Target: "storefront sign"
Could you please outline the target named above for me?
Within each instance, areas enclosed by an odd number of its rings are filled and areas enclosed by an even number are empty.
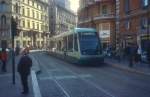
[[[109,38],[110,36],[110,31],[108,30],[103,31],[105,30],[99,32],[100,38]]]

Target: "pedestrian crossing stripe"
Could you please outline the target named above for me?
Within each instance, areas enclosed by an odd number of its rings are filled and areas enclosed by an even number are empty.
[[[93,76],[89,74],[84,74],[82,75],[77,75],[79,76],[71,75],[58,76],[44,77],[40,77],[39,80],[50,80],[54,78],[59,80],[64,79],[72,79],[85,78],[91,78]]]

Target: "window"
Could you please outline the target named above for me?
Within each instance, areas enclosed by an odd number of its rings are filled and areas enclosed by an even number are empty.
[[[22,21],[23,27],[25,27],[25,21],[24,20]]]
[[[39,31],[39,23],[37,21],[37,28]]]
[[[28,21],[28,28],[30,28],[30,21]]]
[[[38,20],[39,16],[38,11],[36,11],[36,17]]]
[[[27,9],[27,14],[29,18],[30,16],[30,11],[28,7]]]
[[[80,32],[79,34],[80,48],[82,54],[85,55],[94,55],[99,53],[100,49],[99,38],[98,40],[97,32]]]
[[[30,0],[28,0],[28,4],[29,4]]]
[[[22,8],[22,14],[25,15],[24,5]]]
[[[75,34],[74,37],[74,50],[77,51],[78,51],[78,45],[77,38],[77,34]]]
[[[36,29],[39,29],[39,25],[37,21],[36,24]]]
[[[19,7],[17,3],[16,2],[15,9],[16,13],[19,13]]]
[[[150,1],[148,0],[142,0],[142,4],[141,2],[143,8],[149,7],[148,6]]]
[[[148,0],[143,0],[144,2],[143,1],[144,5],[144,6],[148,6]]]
[[[69,35],[71,36],[68,36],[68,51],[73,51],[73,35]]]
[[[7,16],[3,15],[1,17],[1,25],[6,25],[6,17]]]
[[[34,6],[34,1],[32,1],[32,6]]]
[[[146,17],[142,17],[141,20],[141,29],[143,29],[143,30],[147,28],[148,26],[148,19]]]
[[[65,51],[67,50],[67,37],[64,37],[63,40],[63,46],[62,50]]]
[[[128,31],[130,28],[130,22],[131,21],[127,20],[125,22],[125,27]]]
[[[41,13],[41,21],[43,19],[43,15]]]
[[[0,4],[0,12],[5,12],[7,10],[7,6],[5,2],[3,0]]]
[[[102,14],[104,15],[108,14],[108,9],[107,5],[103,5],[102,8]]]
[[[33,19],[35,16],[34,9],[33,11],[32,9],[32,13]]]
[[[59,50],[60,52],[62,45],[61,41],[58,41],[57,44],[57,50]]]
[[[125,0],[125,4],[124,2],[125,6],[125,13],[128,14],[130,10],[130,2],[129,1],[131,0]]]
[[[33,29],[35,29],[35,25],[34,21],[32,21]]]

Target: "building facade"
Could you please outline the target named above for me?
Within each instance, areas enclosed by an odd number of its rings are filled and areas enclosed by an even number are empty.
[[[48,36],[49,29],[48,24],[49,26],[48,9],[48,0],[0,0],[4,2],[9,2],[8,5],[9,6],[8,10],[10,10],[9,13],[9,19],[6,20],[11,24],[11,22],[10,17],[13,16],[13,17],[16,21],[18,25],[17,25],[18,27],[19,35],[15,37],[15,46],[18,45],[22,47],[29,45],[33,47],[39,48],[45,46],[46,44],[46,39]],[[5,27],[8,27],[9,32],[10,34],[10,25]],[[7,13],[6,11],[5,13]],[[10,35],[9,37],[11,37]]]
[[[3,47],[1,48],[5,48],[9,46],[8,44],[12,43],[11,42],[11,33],[10,28],[11,24],[10,26],[11,16],[11,5],[10,7],[11,3],[11,0],[0,0],[0,48]]]
[[[76,23],[77,16],[73,12],[69,10],[64,7],[60,6],[60,4],[56,4],[58,3],[54,1],[56,0],[50,0],[51,2],[50,1],[49,13],[50,19],[49,17],[50,22],[49,20],[50,23],[49,28],[52,36],[53,35],[57,35],[61,33],[69,31],[75,27],[77,22]]]
[[[78,13],[78,25],[79,27],[83,27],[96,28],[100,38],[101,38],[101,41],[103,45],[103,48],[111,47],[115,48],[116,41],[115,28],[116,30],[115,25],[115,0],[80,0],[80,7]]]
[[[120,23],[119,27],[120,31],[120,41],[121,47],[125,48],[129,43],[137,45],[143,50],[141,51],[145,51],[148,45],[150,45],[150,1],[148,0],[120,0],[120,10],[119,14],[120,18]]]
[[[54,0],[55,2],[56,3],[60,6],[65,8],[69,10],[70,10],[70,1],[68,0]]]

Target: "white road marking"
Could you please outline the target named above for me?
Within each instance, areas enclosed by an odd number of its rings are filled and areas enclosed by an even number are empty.
[[[78,79],[80,77],[73,75],[65,75],[63,76],[54,76],[57,80],[68,79]],[[82,78],[91,78],[93,76],[89,74],[85,74],[87,75],[78,75]],[[40,77],[42,78],[38,78],[41,80],[52,80],[53,77]]]
[[[77,76],[82,80],[90,84],[99,90],[102,91],[106,94],[112,97],[116,97],[114,96],[99,86],[93,82],[81,77],[76,73],[72,70],[69,69],[71,68],[66,67],[62,65],[60,66],[64,68],[64,70],[67,69],[65,70]],[[67,64],[65,62],[61,61],[62,62],[65,64]],[[58,63],[58,65],[59,65],[59,64]]]
[[[37,79],[34,69],[33,71],[32,69],[31,74],[32,81],[33,89],[34,97],[42,97],[41,94],[40,90]]]
[[[0,77],[5,77],[12,76],[12,74],[11,73],[3,74],[1,72]]]

